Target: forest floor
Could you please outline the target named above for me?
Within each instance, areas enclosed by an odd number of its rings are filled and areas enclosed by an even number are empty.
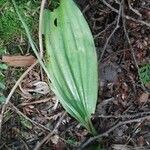
[[[98,136],[93,137],[75,120],[66,113],[51,90],[48,87],[48,81],[46,77],[38,64],[33,67],[29,67],[35,60],[33,52],[28,41],[24,30],[10,2],[6,0],[0,0],[0,90],[0,108],[1,112],[0,119],[0,150],[20,150],[24,149],[29,150],[38,149],[43,150],[52,149],[57,150],[72,149],[99,150],[103,149],[112,150],[150,150],[150,0],[127,0],[123,1],[117,0],[76,0],[90,27],[95,41],[99,65],[98,69],[99,73],[99,88],[98,101],[96,111],[92,118],[93,124],[98,132]],[[38,43],[38,19],[41,1],[21,0],[23,1],[16,0],[18,6],[22,13],[31,31],[36,42]],[[27,69],[30,71],[22,80],[18,80],[22,74]],[[9,101],[3,113],[3,107],[6,100],[10,100]],[[18,82],[18,86],[15,90],[14,85]]]

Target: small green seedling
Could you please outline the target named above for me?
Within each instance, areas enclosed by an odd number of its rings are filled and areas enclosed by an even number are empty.
[[[2,72],[8,68],[6,64],[4,64],[0,63],[0,103],[3,103],[6,99],[3,93],[6,87],[5,86],[5,77]]]
[[[145,85],[149,83],[150,83],[150,64],[145,64],[147,65],[142,66],[139,70],[140,81]]]

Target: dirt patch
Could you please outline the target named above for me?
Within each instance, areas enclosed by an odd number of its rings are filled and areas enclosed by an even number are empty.
[[[99,66],[99,92],[96,112],[93,116],[93,123],[99,135],[93,138],[86,130],[67,114],[64,115],[64,110],[51,90],[49,93],[40,93],[36,91],[35,83],[41,83],[40,90],[42,85],[47,87],[48,80],[42,74],[39,66],[32,70],[30,72],[22,82],[13,97],[5,114],[2,129],[2,139],[0,142],[0,149],[32,149],[36,146],[52,132],[54,128],[60,125],[55,131],[55,134],[51,135],[41,147],[41,149],[48,149],[50,148],[55,150],[72,149],[77,149],[77,147],[94,150],[95,149],[112,149],[117,150],[140,149],[150,149],[150,136],[149,132],[150,128],[150,98],[149,94],[150,90],[150,82],[142,82],[149,78],[149,72],[141,76],[140,69],[144,66],[150,64],[150,2],[147,0],[139,0],[135,1],[129,0],[124,1],[116,0],[81,0],[76,0],[84,15],[90,27],[93,34],[97,51]],[[15,81],[12,78],[16,73],[8,71],[8,92]],[[11,85],[10,81],[9,77],[11,77]]]

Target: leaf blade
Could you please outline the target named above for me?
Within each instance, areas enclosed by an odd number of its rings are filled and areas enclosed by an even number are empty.
[[[65,109],[74,117],[79,121],[85,126],[89,128],[90,124],[89,119],[90,121],[91,114],[95,112],[95,110],[97,99],[97,87],[98,89],[97,82],[98,78],[97,67],[97,60],[95,47],[92,35],[87,23],[79,9],[72,0],[63,0],[58,8],[52,12],[46,15],[47,16],[44,30],[46,42],[47,56],[47,69],[51,75],[52,79],[51,79],[55,94],[59,97],[60,101]]]

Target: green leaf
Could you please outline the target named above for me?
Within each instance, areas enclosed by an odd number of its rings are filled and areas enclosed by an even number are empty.
[[[5,85],[1,82],[0,83],[0,89],[5,89]]]
[[[150,83],[150,64],[147,64],[145,65],[140,68],[139,69],[139,75],[140,81],[144,84]]]
[[[23,117],[21,116],[19,116],[19,119],[22,125],[27,128],[30,129],[32,129],[32,123]]]
[[[7,68],[8,70],[8,66],[5,64],[0,64],[0,69],[6,70]]]
[[[93,127],[91,123],[91,116],[95,111],[97,99],[98,83],[97,63],[97,59],[95,47],[92,35],[88,25],[80,10],[72,0],[62,0],[59,7],[52,12],[45,10],[44,23],[44,28],[46,48],[47,57],[46,55],[47,68],[49,72],[51,79],[53,90],[63,106],[66,110],[71,115],[84,125],[91,133],[95,133]]]
[[[1,103],[5,102],[6,98],[6,97],[2,95],[1,97],[0,95],[0,103]]]

